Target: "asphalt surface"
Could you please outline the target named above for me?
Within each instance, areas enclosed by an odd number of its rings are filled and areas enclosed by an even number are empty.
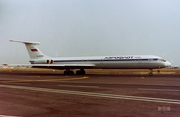
[[[180,117],[180,75],[156,75],[152,76],[144,75],[136,75],[102,74],[89,74],[81,76],[82,75],[68,75],[45,73],[46,74],[34,73],[11,73],[5,72],[0,74],[0,117],[12,116],[17,117]]]

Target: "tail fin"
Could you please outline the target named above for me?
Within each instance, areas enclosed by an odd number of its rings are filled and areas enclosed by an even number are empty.
[[[15,42],[24,43],[26,47],[28,52],[31,59],[37,59],[47,57],[47,56],[42,53],[36,46],[36,45],[40,45],[40,43],[38,42],[28,42],[22,41],[10,40],[11,42]]]

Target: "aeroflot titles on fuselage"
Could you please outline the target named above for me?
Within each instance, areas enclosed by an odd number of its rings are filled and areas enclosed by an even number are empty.
[[[108,56],[110,57],[106,57],[103,59],[133,59],[133,56]]]

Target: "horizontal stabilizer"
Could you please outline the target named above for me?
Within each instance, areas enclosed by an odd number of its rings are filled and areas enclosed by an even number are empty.
[[[29,42],[16,40],[10,40],[10,42],[15,42],[27,44],[31,44],[40,45],[40,42]]]

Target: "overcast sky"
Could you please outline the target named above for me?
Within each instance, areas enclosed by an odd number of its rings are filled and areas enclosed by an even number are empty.
[[[29,56],[24,45],[19,43],[13,43],[9,42],[10,39],[28,41],[36,41],[42,43],[38,47],[43,53],[52,56],[68,57],[73,56],[93,56],[116,55],[154,55],[161,56],[175,65],[180,65],[180,1],[178,0],[0,0],[0,63],[9,63],[13,64],[22,63],[29,63]]]

